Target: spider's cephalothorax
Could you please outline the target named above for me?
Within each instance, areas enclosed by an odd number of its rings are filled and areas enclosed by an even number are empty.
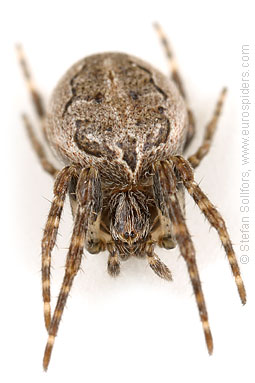
[[[24,120],[30,139],[44,169],[55,177],[54,195],[42,241],[42,277],[45,323],[49,335],[43,362],[45,371],[48,367],[54,342],[67,298],[75,276],[80,268],[84,248],[93,253],[108,250],[108,272],[115,277],[120,272],[120,260],[133,256],[144,256],[156,274],[167,280],[172,280],[171,272],[154,252],[156,244],[169,250],[177,245],[186,262],[197,304],[209,353],[213,352],[213,344],[206,307],[196,263],[194,246],[185,221],[184,193],[186,189],[209,222],[217,231],[228,258],[236,283],[242,303],[246,303],[246,295],[239,268],[224,221],[219,213],[194,180],[193,170],[208,152],[222,107],[226,90],[222,91],[212,118],[206,127],[204,139],[197,151],[186,160],[183,156],[194,134],[195,126],[192,112],[188,106],[181,79],[168,43],[160,27],[156,25],[171,66],[171,78],[166,77],[146,62],[132,56],[120,53],[107,53],[90,56],[73,65],[60,81],[53,94],[48,110],[45,112],[40,96],[35,88],[28,71],[21,47],[18,48],[21,65],[29,86],[37,113],[41,120],[44,133],[53,152],[65,166],[60,172],[49,162],[42,146],[36,137],[28,118],[24,115]],[[50,279],[51,253],[55,244],[65,198],[69,194],[74,220],[74,227],[66,261],[65,274],[54,313],[51,316],[50,297]]]
[[[113,240],[121,254],[125,255],[127,254],[134,255],[142,253],[142,247],[148,236],[150,227],[150,215],[148,206],[148,202],[145,195],[139,191],[127,191],[125,192],[120,192],[113,195],[110,201],[110,232]]]

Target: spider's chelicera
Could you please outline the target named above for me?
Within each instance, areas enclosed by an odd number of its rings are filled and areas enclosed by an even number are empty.
[[[209,150],[224,100],[226,89],[221,92],[213,117],[206,127],[203,142],[194,155],[184,159],[185,152],[194,135],[195,127],[193,115],[188,105],[181,80],[171,51],[161,28],[155,25],[166,51],[171,69],[170,79],[147,63],[135,57],[120,53],[107,53],[90,56],[73,65],[59,82],[53,94],[49,107],[45,112],[40,96],[32,82],[21,47],[18,47],[20,62],[48,143],[57,158],[65,165],[60,172],[50,163],[41,144],[38,140],[27,116],[22,116],[33,146],[44,169],[54,177],[54,196],[45,228],[42,243],[42,279],[45,323],[48,333],[48,340],[44,356],[43,367],[47,369],[65,304],[75,276],[79,270],[84,247],[92,254],[105,250],[109,251],[108,272],[113,276],[119,275],[121,260],[134,256],[146,258],[153,271],[166,280],[172,280],[171,272],[155,253],[155,245],[172,250],[177,244],[186,263],[195,295],[209,353],[213,352],[213,343],[192,240],[185,222],[184,190],[187,190],[211,225],[216,229],[226,253],[233,273],[242,303],[246,303],[246,295],[239,268],[224,221],[219,213],[194,180],[193,169],[197,167]],[[66,261],[64,278],[53,315],[50,306],[50,279],[51,253],[55,243],[65,199],[68,193],[75,222]]]

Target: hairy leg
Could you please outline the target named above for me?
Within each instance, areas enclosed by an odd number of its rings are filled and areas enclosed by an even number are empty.
[[[154,200],[156,205],[157,211],[157,215],[151,228],[152,234],[152,240],[156,240],[158,245],[167,249],[173,249],[176,245],[175,241],[173,237],[173,233],[172,224],[170,219],[168,210],[164,201],[164,198],[161,191],[159,175],[154,167],[153,184],[153,190]]]
[[[58,172],[58,168],[57,170],[54,165],[48,160],[44,149],[42,145],[36,136],[35,132],[29,120],[27,115],[24,114],[22,117],[26,129],[31,143],[33,148],[36,153],[41,164],[41,165],[45,171],[54,177],[55,177]]]
[[[194,115],[192,111],[188,107],[188,130],[185,143],[184,146],[184,150],[183,148],[184,153],[185,153],[189,146],[195,134],[196,130],[196,125]]]
[[[70,181],[75,171],[75,167],[66,167],[59,172],[55,181],[54,188],[54,196],[49,214],[47,220],[42,241],[42,287],[44,307],[44,314],[45,324],[47,331],[49,328],[51,319],[50,296],[50,278],[51,256],[52,249],[54,248],[55,244],[61,216],[65,199]]]
[[[208,316],[198,270],[195,257],[195,250],[187,227],[182,212],[177,196],[176,181],[176,177],[170,164],[162,163],[157,165],[157,170],[159,173],[162,193],[166,204],[169,210],[169,214],[173,225],[174,234],[182,255],[186,262],[197,304],[202,325],[209,354],[212,354],[213,350],[213,341],[208,320]]]
[[[119,255],[118,251],[114,245],[109,243],[107,246],[107,250],[109,251],[109,255],[108,259],[107,268],[109,275],[113,276],[114,277],[118,276],[120,272],[120,268]]]
[[[181,76],[179,72],[177,63],[169,42],[162,28],[158,23],[154,23],[154,26],[158,34],[165,51],[168,61],[171,78],[174,82],[179,90],[181,94],[187,103],[187,99],[182,80]],[[193,113],[188,106],[188,131],[186,140],[184,148],[184,152],[187,149],[194,136],[196,128],[195,121]]]
[[[158,34],[165,51],[167,57],[172,80],[174,81],[178,88],[184,99],[186,99],[186,95],[184,89],[183,84],[178,68],[174,55],[166,36],[161,27],[158,23],[154,23],[154,26]]]
[[[200,163],[202,159],[206,156],[210,149],[212,142],[213,137],[216,130],[217,125],[220,114],[221,113],[225,98],[227,90],[226,88],[222,88],[224,89],[222,90],[219,98],[212,118],[208,124],[207,125],[205,130],[205,134],[202,143],[196,152],[188,158],[188,160],[191,164],[193,168],[196,168]]]
[[[28,67],[27,63],[22,46],[22,45],[18,44],[16,47],[18,56],[18,58],[22,71],[26,81],[27,87],[30,93],[33,104],[36,112],[39,118],[41,119],[45,116],[45,111],[43,103],[42,98],[37,89],[32,78],[31,73]]]
[[[102,219],[101,215],[102,211],[102,203],[103,205],[102,196],[101,181],[99,175],[97,171],[93,170],[94,175],[93,180],[95,180],[91,184],[91,200],[93,201],[93,205],[91,209],[90,215],[88,219],[88,228],[86,236],[86,242],[85,244],[86,250],[92,254],[96,254],[100,252],[105,250],[105,238],[101,237],[107,237],[107,234],[101,232]],[[76,190],[78,178],[73,176],[69,189],[69,195],[72,212],[73,218],[75,218],[77,210],[78,204],[76,196]]]
[[[237,261],[226,227],[225,223],[221,215],[203,192],[198,185],[194,180],[193,171],[188,161],[187,161],[181,156],[172,157],[173,164],[174,163],[187,190],[211,225],[215,228],[219,236],[228,258],[236,283],[237,287],[242,303],[245,304],[246,302],[246,293],[244,285],[240,274],[240,270]]]
[[[32,102],[37,115],[42,125],[42,122],[45,115],[45,109],[43,103],[42,98],[35,85],[26,61],[22,46],[18,45],[16,46],[18,58],[29,92],[31,96]],[[38,139],[28,117],[24,114],[22,117],[23,121],[33,148],[35,151],[44,170],[53,176],[57,174],[58,170],[54,167],[48,159],[44,150],[43,146]]]
[[[154,251],[154,246],[153,244],[149,246],[148,246],[146,250],[146,253],[147,259],[152,270],[160,277],[168,281],[172,281],[172,276],[171,272],[167,266],[162,262]]]
[[[76,192],[78,204],[71,241],[66,261],[65,269],[65,273],[55,310],[50,324],[48,341],[45,350],[43,364],[44,369],[47,370],[49,363],[56,335],[58,331],[59,325],[67,299],[74,279],[80,267],[83,252],[85,244],[85,238],[88,227],[88,221],[91,210],[93,207],[93,203],[91,199],[91,191],[93,182],[94,172],[93,170],[83,169],[80,174]]]

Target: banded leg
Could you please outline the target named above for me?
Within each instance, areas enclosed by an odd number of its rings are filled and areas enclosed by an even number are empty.
[[[165,164],[160,164],[162,165],[157,167],[160,174],[161,185],[165,200],[169,210],[170,217],[172,221],[174,234],[182,255],[186,262],[197,304],[202,325],[209,354],[212,354],[213,350],[213,341],[208,320],[208,316],[198,270],[195,257],[195,250],[187,227],[181,209],[176,193],[176,178],[171,166],[165,166]]]
[[[185,142],[183,152],[184,150],[184,154],[185,153],[189,146],[195,134],[196,130],[196,125],[194,115],[192,111],[188,107],[188,130]]]
[[[45,115],[45,111],[41,95],[39,93],[35,85],[28,67],[23,50],[21,45],[16,46],[18,58],[24,77],[26,81],[27,87],[31,96],[32,102],[35,109],[36,113],[42,124],[42,121]],[[35,151],[44,170],[53,176],[56,175],[58,170],[54,167],[47,158],[46,154],[42,145],[38,139],[27,116],[28,115],[23,115],[22,118],[30,140],[33,148]]]
[[[44,316],[45,324],[47,331],[49,328],[51,319],[50,298],[50,278],[51,256],[52,249],[54,248],[55,244],[61,216],[65,199],[68,189],[69,183],[73,174],[75,170],[73,167],[66,167],[59,172],[54,185],[54,196],[53,200],[46,224],[42,241],[42,287],[44,307]]]
[[[244,285],[240,274],[240,270],[237,261],[223,218],[197,184],[194,179],[193,171],[189,163],[185,159],[180,156],[177,156],[172,158],[177,170],[181,177],[187,190],[211,225],[215,228],[219,236],[229,261],[235,280],[241,301],[244,305],[246,302],[246,293]]]
[[[114,277],[118,276],[120,272],[120,268],[119,255],[117,250],[112,244],[108,244],[107,249],[109,252],[108,262],[107,267],[108,273],[113,277]]]
[[[47,370],[49,363],[56,335],[58,331],[59,325],[67,299],[74,279],[80,267],[85,242],[85,238],[88,226],[88,220],[93,204],[91,200],[91,182],[93,175],[93,169],[89,171],[87,169],[83,169],[80,174],[77,186],[76,194],[78,203],[72,236],[65,266],[65,273],[55,310],[49,328],[49,335],[44,355],[43,364],[44,370]]]
[[[205,134],[201,145],[195,153],[188,158],[188,160],[191,164],[193,168],[196,168],[200,163],[202,159],[206,156],[210,149],[212,142],[213,137],[216,130],[217,125],[219,118],[224,102],[227,90],[226,88],[222,88],[224,89],[222,90],[219,98],[212,118],[208,124],[207,125],[205,130]]]
[[[160,277],[168,281],[172,281],[173,280],[171,272],[168,267],[164,264],[154,252],[154,250],[153,245],[150,245],[146,252],[147,258],[147,259],[152,270]]]
[[[29,138],[33,148],[37,155],[43,169],[47,172],[54,177],[55,177],[58,171],[52,163],[48,160],[44,149],[42,145],[37,138],[30,122],[27,115],[24,114],[22,117]]]
[[[87,251],[88,251],[92,254],[96,254],[100,252],[105,250],[105,241],[102,241],[100,237],[101,216],[102,208],[102,194],[101,181],[99,175],[95,170],[91,170],[94,174],[93,181],[91,184],[91,198],[93,205],[93,209],[91,209],[90,216],[88,219],[88,227],[85,246]],[[76,197],[76,191],[78,178],[73,177],[72,181],[69,188],[69,195],[73,218],[75,218],[77,210],[78,204]]]
[[[169,42],[163,30],[159,24],[154,22],[154,26],[158,34],[165,51],[168,60],[171,77],[171,78],[175,83],[181,94],[185,100],[187,99],[184,88],[180,73],[179,73],[177,64],[172,50]],[[185,150],[187,149],[194,136],[196,127],[195,126],[195,121],[193,113],[189,107],[188,108],[188,119],[189,123],[187,136],[184,149]]]
[[[18,59],[24,76],[26,81],[27,87],[30,93],[33,104],[36,112],[40,120],[44,117],[45,113],[45,111],[43,103],[42,98],[37,89],[32,78],[30,71],[28,68],[27,62],[25,58],[24,52],[22,47],[19,43],[16,47],[17,51]]]
[[[165,51],[168,61],[171,75],[172,79],[175,83],[184,99],[186,99],[186,97],[182,81],[174,55],[170,46],[170,44],[166,36],[161,27],[158,23],[154,23],[154,26],[158,34]]]

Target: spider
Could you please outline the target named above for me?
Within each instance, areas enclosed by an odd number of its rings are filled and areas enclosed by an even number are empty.
[[[192,111],[189,107],[180,75],[170,46],[160,26],[155,24],[167,56],[171,72],[170,79],[147,63],[135,57],[121,53],[106,53],[89,56],[71,67],[57,85],[46,112],[41,97],[32,80],[21,46],[18,46],[19,60],[38,116],[48,144],[55,155],[65,166],[58,171],[48,159],[42,145],[38,139],[27,115],[23,115],[23,120],[33,147],[44,170],[54,177],[54,195],[42,240],[42,288],[45,325],[49,333],[42,366],[47,370],[63,311],[74,279],[80,267],[84,248],[91,253],[98,253],[105,250],[109,252],[108,273],[116,277],[120,271],[120,261],[133,256],[146,258],[152,270],[161,278],[172,280],[171,272],[154,251],[156,245],[168,249],[178,246],[187,266],[195,296],[209,354],[213,353],[213,343],[206,306],[196,262],[195,251],[189,231],[185,222],[185,212],[184,193],[186,189],[211,225],[216,229],[228,258],[242,303],[246,304],[246,293],[235,254],[223,218],[195,181],[193,171],[209,151],[226,93],[226,88],[222,90],[213,115],[206,127],[203,141],[197,151],[187,159],[183,157],[195,133],[195,124]],[[63,207],[68,194],[75,223],[66,260],[65,273],[55,309],[51,316],[50,286],[51,252],[55,245]]]

